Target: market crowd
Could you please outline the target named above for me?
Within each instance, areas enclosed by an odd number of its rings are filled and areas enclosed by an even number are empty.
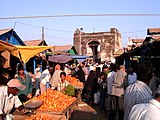
[[[82,91],[81,98],[90,105],[99,104],[99,108],[101,112],[106,112],[108,115],[110,120],[160,120],[160,86],[159,88],[160,80],[160,73],[159,69],[156,69],[150,61],[141,61],[136,67],[131,65],[127,70],[125,66],[111,63],[112,64],[101,63],[99,62],[97,63],[86,61],[79,64],[59,64],[59,63],[54,66],[47,66],[42,72],[42,66],[38,64],[34,72],[29,69],[25,70],[23,65],[19,64],[17,67],[17,72],[13,71],[9,68],[1,71],[0,80],[0,120],[8,116],[14,107],[25,113],[29,111],[23,107],[23,103],[34,97],[44,93],[49,88],[54,90],[61,91],[70,84],[66,79],[67,76],[75,77],[81,82],[82,82],[84,86]]]

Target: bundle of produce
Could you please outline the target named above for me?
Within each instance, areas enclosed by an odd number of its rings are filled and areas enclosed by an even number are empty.
[[[70,96],[74,96],[75,94],[75,88],[71,85],[67,85],[69,86],[66,86],[64,90],[61,92],[63,93]]]
[[[69,96],[57,91],[50,89],[48,89],[47,92],[39,96],[32,99],[33,100],[41,100],[43,101],[43,105],[38,108],[37,111],[41,111],[56,112],[60,112],[64,110],[70,106],[76,99],[77,98]]]
[[[53,118],[46,115],[43,115],[37,114],[35,115],[31,115],[31,116],[26,118],[25,120],[53,120]]]

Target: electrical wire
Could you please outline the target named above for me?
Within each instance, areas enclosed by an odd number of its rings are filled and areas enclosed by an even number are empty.
[[[71,39],[73,37],[68,38],[70,37],[65,38],[63,37],[59,37],[47,34],[44,35],[47,37],[48,37],[60,39]]]
[[[73,33],[72,31],[61,30],[48,28],[44,28],[47,30],[50,30],[62,32]]]
[[[49,30],[61,32],[74,33],[71,31],[62,30],[56,29],[48,28],[44,27],[44,29]],[[17,21],[15,22],[21,24],[34,27],[38,28],[42,28],[42,27],[29,24],[20,22],[18,22]]]
[[[73,31],[69,31],[56,29],[48,28],[44,27],[44,29],[49,30],[61,32],[73,33]],[[17,24],[17,23],[25,25],[34,27],[38,28],[42,28],[42,27],[34,25],[28,24],[29,23],[24,23],[16,21],[15,24]],[[125,32],[121,32],[121,34],[135,33],[147,31],[145,30],[139,30],[137,31],[133,31]]]
[[[38,26],[25,23],[19,22],[16,21],[16,23],[22,24],[25,25],[34,27],[39,28],[43,28],[39,26]]]
[[[47,18],[62,17],[97,17],[110,16],[114,16],[112,17],[116,16],[119,17],[117,16],[122,17],[148,17],[146,16],[150,17],[154,17],[152,16],[159,17],[160,15],[160,14],[140,14],[134,13],[136,14],[71,14],[59,15],[55,15],[41,16],[20,16],[6,17],[1,17],[0,20],[16,19],[21,19],[36,18]]]

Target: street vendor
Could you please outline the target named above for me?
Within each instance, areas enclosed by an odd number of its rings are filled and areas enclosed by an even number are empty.
[[[32,99],[32,81],[30,76],[24,72],[24,68],[23,65],[19,65],[18,68],[18,75],[16,77],[20,82],[20,83],[26,87],[24,90],[19,90],[18,95],[18,96],[21,101],[21,102],[25,102],[29,100],[31,97]]]
[[[12,114],[10,114],[12,110],[14,107],[18,109],[19,110],[24,113],[31,112],[30,110],[24,108],[22,104],[17,95],[19,91],[20,90],[24,90],[26,87],[20,83],[18,79],[11,79],[7,84],[7,85],[0,86],[0,120],[11,120],[13,118]]]
[[[60,75],[60,79],[57,87],[57,91],[61,91],[65,89],[65,87],[69,85],[69,82],[66,81],[66,73],[65,72],[61,72]]]

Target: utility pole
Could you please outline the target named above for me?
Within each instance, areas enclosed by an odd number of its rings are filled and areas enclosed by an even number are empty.
[[[44,27],[42,27],[42,38],[43,42],[42,45],[44,45]]]
[[[81,28],[79,29],[80,33],[80,43],[79,50],[81,56],[82,54],[82,32],[83,28]]]

